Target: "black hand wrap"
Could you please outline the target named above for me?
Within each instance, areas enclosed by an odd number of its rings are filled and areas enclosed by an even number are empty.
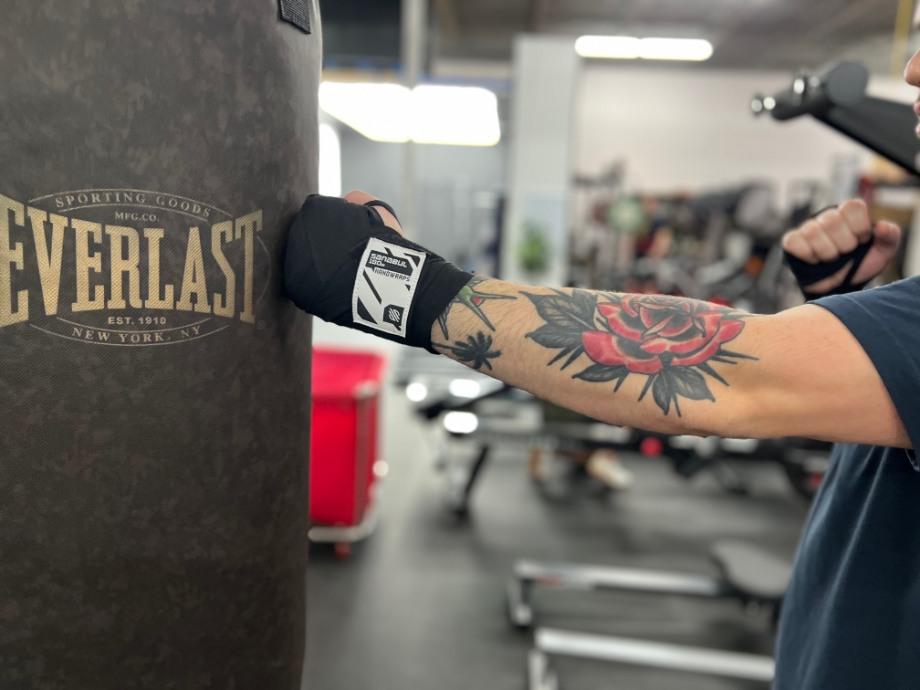
[[[788,251],[784,251],[785,260],[796,279],[803,296],[808,300],[813,300],[828,295],[845,294],[862,290],[870,282],[852,283],[854,278],[867,254],[874,244],[874,234],[867,242],[859,245],[856,249],[833,260],[814,264],[804,261],[792,255]],[[840,284],[832,290],[822,293],[809,292],[808,287],[833,276],[851,262],[851,267]],[[834,206],[830,206],[811,215],[812,219]]]
[[[290,227],[284,263],[284,288],[298,307],[325,320],[402,343],[434,351],[431,344],[431,330],[435,321],[472,276],[449,263],[441,257],[406,239],[384,224],[376,210],[337,198],[314,195],[308,198]],[[392,210],[381,202],[375,201],[370,203]]]
[[[835,260],[810,264],[785,251],[785,260],[795,277],[802,292],[806,299],[811,300],[827,295],[844,294],[861,290],[867,285],[869,281],[854,284],[853,280],[862,263],[875,241],[871,239],[867,242],[860,245],[852,252],[842,255]],[[852,261],[852,266],[840,284],[832,290],[822,293],[815,293],[808,290],[809,286],[834,275]]]
[[[368,207],[380,207],[386,210],[399,222],[398,216],[395,211],[390,205],[383,201],[378,199],[374,199],[363,204]]]

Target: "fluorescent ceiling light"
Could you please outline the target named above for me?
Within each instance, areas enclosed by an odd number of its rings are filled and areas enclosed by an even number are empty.
[[[425,85],[414,88],[411,97],[412,140],[417,143],[476,146],[494,146],[500,141],[500,128],[496,95],[485,88]]]
[[[664,38],[645,38],[641,40],[640,58],[648,60],[670,60],[693,61],[706,61],[713,55],[713,46],[709,41],[702,39]]]
[[[576,40],[575,47],[577,53],[581,56],[587,58],[626,59],[638,59],[640,55],[640,39],[627,36],[582,36]]]
[[[325,112],[372,140],[384,142],[401,143],[408,142],[410,135],[410,123],[408,118],[410,91],[404,87],[396,84],[380,83],[347,83],[323,82],[320,87],[319,95],[320,105]]]
[[[498,143],[501,137],[496,94],[483,88],[446,86],[419,86],[412,90],[396,84],[324,82],[320,88],[320,106],[326,113],[351,127],[369,139],[382,142],[403,143],[410,141],[426,144],[477,146],[492,146]]]
[[[638,38],[626,36],[582,36],[575,41],[576,52],[582,57],[589,58],[616,59],[671,60],[684,61],[706,61],[713,55],[713,46],[709,41],[702,39],[668,38]]]

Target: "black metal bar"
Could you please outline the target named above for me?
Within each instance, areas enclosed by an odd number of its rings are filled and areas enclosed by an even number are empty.
[[[752,109],[756,115],[769,113],[776,121],[787,121],[805,115],[810,115],[819,121],[903,168],[913,175],[920,176],[920,142],[914,132],[918,121],[911,105],[867,96],[866,91],[869,78],[868,70],[862,64],[854,62],[841,62],[818,74],[802,73],[796,76],[791,87],[770,97],[756,96],[752,102]]]

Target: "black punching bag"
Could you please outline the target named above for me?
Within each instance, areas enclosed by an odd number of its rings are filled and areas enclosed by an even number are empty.
[[[317,191],[317,92],[321,52],[318,9],[311,0],[0,0],[0,530],[0,688],[6,690],[299,690],[303,657],[310,322],[282,295],[281,260],[287,226],[307,194]]]

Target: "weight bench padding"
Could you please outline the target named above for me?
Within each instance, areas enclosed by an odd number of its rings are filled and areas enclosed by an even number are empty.
[[[791,564],[787,561],[777,557],[756,546],[737,542],[720,542],[713,547],[711,555],[726,581],[745,598],[770,603],[778,603],[782,598],[788,585],[791,572]]]

